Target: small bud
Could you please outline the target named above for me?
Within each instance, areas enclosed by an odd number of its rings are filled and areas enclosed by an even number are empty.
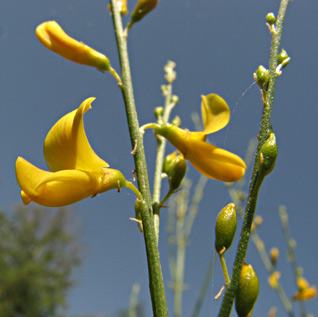
[[[274,267],[277,263],[278,258],[279,256],[279,249],[275,247],[271,249],[270,252],[270,257],[271,263]]]
[[[268,83],[269,76],[269,72],[264,66],[260,65],[257,69],[253,75],[254,79],[258,85],[262,88]]]
[[[266,17],[266,21],[271,25],[275,24],[276,22],[276,18],[274,13],[271,12],[267,14]]]
[[[157,120],[161,117],[163,116],[164,109],[162,108],[164,107],[156,107],[154,111],[154,114]]]
[[[277,271],[274,272],[270,275],[268,279],[268,283],[273,289],[277,289],[279,285],[278,282],[281,276],[281,273]]]
[[[278,56],[277,60],[278,64],[281,64],[283,69],[285,67],[286,67],[290,61],[290,58],[287,53],[283,48],[281,52]]]
[[[263,220],[263,218],[259,215],[257,215],[254,219],[255,226],[258,227],[262,224]]]
[[[77,41],[66,34],[57,22],[53,21],[49,21],[41,24],[36,28],[36,35],[39,40],[45,47],[67,59],[77,63],[95,67],[102,72],[111,70],[110,62],[106,56],[81,42]]]
[[[179,101],[179,97],[176,95],[172,95],[171,100],[171,102],[175,105],[177,105]]]
[[[181,118],[178,116],[176,116],[171,122],[171,124],[177,127],[180,127],[181,125]]]
[[[118,10],[121,15],[126,15],[128,13],[127,4],[127,0],[117,0],[117,4]],[[111,6],[109,3],[108,8],[110,10],[111,10]]]
[[[274,133],[270,133],[269,137],[262,146],[260,151],[259,158],[259,169],[261,173],[266,175],[270,173],[273,169],[275,165],[278,153],[278,148],[276,142],[276,138]]]
[[[128,24],[127,28],[130,29],[134,23],[140,21],[141,19],[155,8],[159,0],[139,0],[137,4],[132,13],[130,22]]]
[[[186,161],[183,156],[179,155],[177,155],[177,152],[173,152],[173,153],[167,156],[164,163],[163,168],[163,172],[167,174],[169,179],[170,188],[171,190],[175,190],[179,188],[184,177],[186,172]]]
[[[252,312],[253,308],[258,296],[259,290],[259,283],[258,278],[252,266],[248,264],[244,263],[242,269],[240,276],[238,289],[236,295],[236,301],[235,305],[236,311],[239,317],[243,317],[250,316]]]
[[[233,241],[235,235],[237,224],[236,211],[235,206],[232,202],[222,209],[219,213],[217,217],[215,228],[215,250],[219,253],[225,248],[224,252],[229,249]]]

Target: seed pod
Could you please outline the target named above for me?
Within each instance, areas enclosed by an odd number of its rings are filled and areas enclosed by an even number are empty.
[[[233,241],[235,235],[237,224],[236,211],[235,206],[232,202],[222,209],[219,213],[217,217],[215,228],[215,250],[219,253],[225,248],[224,252],[229,249]]]
[[[269,137],[263,145],[262,145],[259,156],[259,169],[261,173],[266,175],[270,173],[274,168],[276,161],[278,153],[278,149],[276,141],[276,138],[274,133],[270,133]]]
[[[257,299],[259,291],[259,283],[258,278],[252,266],[248,264],[244,263],[242,269],[240,276],[238,289],[236,295],[236,301],[235,305],[236,311],[239,317],[244,317],[251,316],[252,311],[255,303]]]

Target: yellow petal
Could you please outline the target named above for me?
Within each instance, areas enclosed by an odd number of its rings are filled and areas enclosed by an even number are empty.
[[[315,286],[312,286],[297,292],[293,297],[293,300],[299,300],[303,301],[308,300],[315,298],[317,294],[317,290]]]
[[[204,134],[209,134],[218,131],[227,125],[229,121],[230,117],[230,110],[227,104],[223,98],[216,94],[210,94],[206,96],[202,95],[202,99],[201,108],[202,118],[204,129]]]
[[[52,128],[49,132],[45,140],[43,148],[44,156],[49,169],[51,172],[68,169],[74,169],[83,170],[89,172],[100,172],[102,168],[110,166],[105,161],[98,157],[91,147],[87,139],[84,128],[83,116],[85,112],[91,108],[91,103],[96,98],[88,98],[82,103],[78,109],[69,113],[60,119]]]
[[[67,59],[77,63],[95,67],[102,71],[110,71],[110,63],[107,57],[90,47],[81,42],[77,41],[66,34],[56,21],[49,21],[41,24],[37,27],[36,31],[36,35],[40,42],[46,47],[56,53]]]
[[[123,176],[119,171],[111,169],[106,169],[101,173],[95,173],[76,170],[65,170],[53,173],[39,169],[24,159],[19,157],[16,162],[16,175],[18,183],[21,189],[21,196],[24,203],[27,204],[32,201],[44,206],[53,207],[57,207],[69,205],[88,197],[93,196],[111,189],[124,187],[126,182]]]
[[[191,138],[187,143],[187,150],[184,154],[186,159],[188,159],[197,170],[204,175],[210,178],[220,180],[226,182],[232,182],[237,181],[243,177],[245,173],[246,166],[243,160],[238,156],[232,153],[208,143],[198,140],[194,140]]]

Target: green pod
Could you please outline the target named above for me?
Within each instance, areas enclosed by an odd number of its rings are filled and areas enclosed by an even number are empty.
[[[233,241],[235,235],[237,224],[236,209],[234,203],[230,203],[222,209],[219,213],[217,217],[215,228],[215,249],[219,254],[225,247],[225,251],[229,249]]]
[[[278,154],[278,149],[276,141],[276,137],[274,133],[270,133],[269,137],[262,146],[260,151],[259,158],[259,169],[261,173],[266,175],[270,173],[274,168]]]
[[[262,88],[268,83],[269,76],[269,72],[264,66],[260,65],[257,69],[253,75],[254,79],[258,85]]]
[[[236,295],[236,300],[235,305],[236,311],[239,317],[246,317],[251,316],[253,308],[258,296],[259,290],[259,283],[258,278],[252,266],[248,264],[244,263],[240,275],[239,284]]]

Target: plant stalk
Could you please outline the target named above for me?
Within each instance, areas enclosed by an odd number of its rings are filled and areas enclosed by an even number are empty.
[[[127,45],[127,39],[124,35],[123,27],[121,17],[118,9],[116,0],[110,0],[114,28],[120,60],[122,84],[120,85],[125,105],[129,131],[133,150],[138,186],[144,201],[144,208],[141,208],[141,213],[148,266],[149,280],[149,285],[152,303],[153,313],[154,316],[168,316],[164,284],[161,267],[154,225],[152,210],[151,197],[149,185],[147,168],[142,137],[139,130],[139,124],[135,105],[128,54]]]
[[[277,18],[276,26],[276,30],[273,34],[272,41],[269,68],[269,81],[266,99],[263,104],[263,111],[260,130],[257,150],[255,155],[253,171],[249,193],[241,235],[232,274],[231,282],[227,288],[223,299],[219,313],[219,316],[224,317],[230,316],[236,292],[238,286],[240,273],[246,256],[250,235],[251,227],[257,203],[259,189],[264,178],[258,172],[259,153],[261,147],[267,139],[270,125],[271,113],[273,105],[277,76],[276,70],[277,66],[277,61],[285,17],[289,1],[290,0],[281,0],[280,6]]]

